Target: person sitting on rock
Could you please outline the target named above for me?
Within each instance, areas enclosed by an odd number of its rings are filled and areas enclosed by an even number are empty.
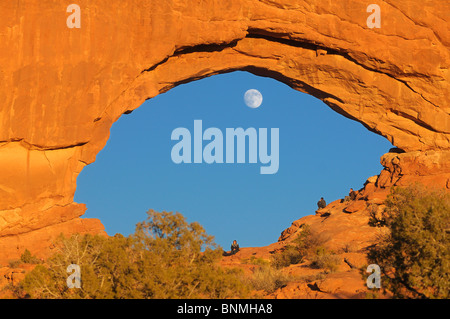
[[[238,245],[236,240],[234,240],[231,246],[231,251],[229,252],[224,251],[223,254],[223,256],[231,256],[235,254],[239,251],[239,245]]]
[[[231,246],[231,253],[232,255],[236,254],[239,250],[239,246],[236,240],[234,240]]]
[[[326,207],[326,203],[323,197],[321,197],[321,198],[318,202],[318,204],[317,202],[318,208],[319,210],[324,208]]]

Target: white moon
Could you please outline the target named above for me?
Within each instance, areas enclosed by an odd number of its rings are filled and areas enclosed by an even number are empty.
[[[244,95],[244,100],[246,105],[251,108],[258,108],[262,103],[263,99],[262,95],[258,90],[254,89],[249,89]]]

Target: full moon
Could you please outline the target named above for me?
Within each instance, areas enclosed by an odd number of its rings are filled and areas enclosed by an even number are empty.
[[[257,90],[255,89],[251,89],[247,91],[246,91],[244,95],[244,100],[246,105],[251,108],[258,108],[262,103],[263,98],[261,93]]]

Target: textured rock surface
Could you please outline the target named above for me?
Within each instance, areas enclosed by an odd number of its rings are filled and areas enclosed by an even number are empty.
[[[356,0],[317,1],[269,0],[204,1],[188,0],[136,0],[130,1],[78,0],[81,9],[81,29],[66,28],[67,3],[54,0],[23,0],[0,3],[0,149],[0,262],[17,257],[26,238],[43,247],[60,231],[101,232],[103,228],[97,220],[79,220],[85,208],[73,202],[77,176],[84,166],[92,162],[108,140],[110,126],[125,112],[139,107],[143,102],[180,84],[221,73],[242,70],[277,79],[300,91],[316,96],[336,111],[363,124],[369,129],[384,136],[407,153],[384,156],[382,160],[386,167],[373,187],[379,190],[395,184],[418,180],[449,187],[450,116],[449,87],[450,3],[446,1],[392,0],[380,1],[382,24],[380,30],[366,27],[367,2]]]
[[[386,228],[369,227],[369,211],[373,208],[361,193],[359,198],[353,201],[345,201],[338,200],[329,204],[317,214],[303,217],[293,222],[291,226],[282,232],[278,241],[266,247],[253,247],[243,248],[235,255],[222,258],[221,265],[225,267],[237,267],[243,269],[245,275],[250,276],[261,264],[261,260],[270,261],[273,255],[277,253],[292,242],[303,230],[304,225],[309,225],[311,231],[320,239],[323,247],[334,253],[338,260],[335,271],[331,272],[316,268],[311,266],[311,260],[306,259],[301,264],[293,264],[279,270],[283,274],[289,277],[288,284],[270,293],[259,291],[254,292],[256,296],[267,298],[293,299],[298,298],[306,299],[353,298],[365,298],[374,292],[367,288],[365,281],[360,271],[369,264],[366,255],[368,247],[375,243],[378,236],[386,232]],[[347,208],[361,202],[368,203],[363,208],[347,213]],[[384,298],[390,295],[378,296]],[[377,205],[380,209],[383,205]]]

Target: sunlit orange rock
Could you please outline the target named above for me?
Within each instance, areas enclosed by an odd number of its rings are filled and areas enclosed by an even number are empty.
[[[103,227],[98,221],[79,219],[85,208],[73,202],[77,177],[83,167],[95,161],[96,154],[105,146],[111,126],[122,114],[138,107],[145,101],[178,85],[220,73],[243,70],[282,81],[297,90],[313,95],[344,116],[358,121],[370,130],[383,136],[407,153],[389,154],[381,159],[385,168],[374,185],[378,190],[417,181],[449,188],[450,113],[449,88],[450,3],[446,1],[397,0],[394,5],[381,1],[381,28],[367,28],[367,1],[347,0],[303,2],[287,0],[267,1],[245,0],[228,1],[154,0],[127,1],[77,0],[81,10],[81,29],[67,28],[67,3],[48,0],[1,1],[0,10],[0,226],[0,263],[18,257],[25,247],[31,245],[39,253],[44,254],[56,234],[78,232],[103,233]]]

